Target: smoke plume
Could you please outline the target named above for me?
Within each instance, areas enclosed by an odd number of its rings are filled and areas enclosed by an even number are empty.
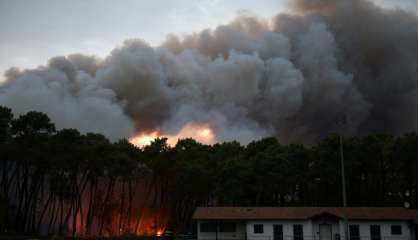
[[[113,50],[105,60],[79,54],[51,59],[47,66],[23,71],[13,68],[6,72],[7,82],[0,87],[0,104],[8,106],[18,113],[34,110],[47,112],[59,128],[70,127],[86,131],[100,132],[113,139],[131,136],[139,132],[151,132],[157,130],[163,133],[174,134],[189,122],[208,124],[215,133],[217,141],[239,140],[244,143],[266,136],[275,136],[283,142],[300,142],[311,143],[330,132],[336,131],[335,118],[344,113],[348,118],[346,129],[347,134],[363,134],[379,132],[398,134],[408,131],[418,130],[418,18],[415,13],[399,10],[384,9],[367,0],[294,0],[289,13],[282,13],[269,20],[263,20],[253,16],[240,16],[230,23],[185,36],[169,35],[161,46],[153,47],[138,39],[128,40]]]

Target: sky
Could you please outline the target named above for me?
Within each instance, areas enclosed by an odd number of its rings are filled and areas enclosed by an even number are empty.
[[[54,0],[0,0],[0,81],[4,79],[3,72],[11,67],[31,68],[48,63],[48,59],[55,56],[81,53],[103,57],[107,55],[113,48],[127,39],[134,38],[140,38],[155,46],[162,42],[168,34],[173,33],[180,35],[199,31],[206,28],[213,28],[220,24],[228,22],[242,12],[248,12],[263,17],[270,17],[285,10],[287,0],[151,0]],[[380,4],[389,7],[397,7],[418,11],[418,0],[373,0]]]

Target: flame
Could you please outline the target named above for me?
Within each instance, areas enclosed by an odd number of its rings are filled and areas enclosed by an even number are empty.
[[[127,207],[126,200],[121,193],[124,191],[125,182],[120,182],[115,185],[106,203],[101,197],[97,201],[101,207],[97,210],[96,215],[89,216],[88,212],[90,194],[87,192],[82,196],[81,205],[72,216],[73,220],[68,221],[67,226],[69,234],[73,232],[78,236],[106,236],[127,235],[150,236],[161,237],[168,233],[167,228],[171,216],[168,203],[158,202],[156,197],[161,195],[159,191],[162,187],[155,187],[153,191],[149,192],[148,180],[137,184],[134,191],[134,203],[129,210],[120,208],[123,206]],[[144,134],[140,134],[129,140],[134,144],[141,147],[151,143],[156,138],[162,137],[167,138],[167,143],[173,147],[177,143],[178,139],[192,138],[199,142],[206,144],[213,144],[216,140],[215,135],[209,124],[205,124],[190,122],[182,127],[176,134],[163,134],[158,130]],[[142,198],[146,194],[152,196]],[[71,205],[64,207],[66,208],[71,207]],[[49,212],[56,210],[50,209]]]
[[[98,222],[94,222],[93,228],[88,232],[86,232],[85,223],[85,216],[82,216],[78,210],[76,217],[75,225],[73,226],[70,220],[68,224],[68,230],[70,233],[74,229],[77,236],[103,236],[108,237],[129,234],[127,235],[146,236],[156,236],[160,237],[164,235],[168,219],[162,212],[156,211],[149,209],[143,209],[145,214],[138,216],[131,216],[130,220],[129,222],[126,215],[121,216],[120,214],[112,211],[108,212],[110,218],[104,223],[103,232],[99,231],[100,227]],[[122,222],[119,221],[122,219]],[[120,224],[122,223],[122,227]]]
[[[140,147],[144,147],[145,146],[151,144],[152,141],[156,138],[160,137],[160,135],[158,131],[155,131],[148,134],[141,134],[134,137],[129,140],[130,142],[136,146]]]
[[[174,146],[180,138],[181,139],[188,138],[192,138],[197,141],[204,144],[213,144],[215,141],[215,135],[212,130],[208,124],[202,124],[194,123],[190,122],[183,126],[183,127],[178,133],[173,135],[167,134],[162,134],[158,131],[155,131],[148,133],[138,135],[130,139],[131,143],[139,147],[143,147],[150,144],[154,139],[159,137],[162,138],[167,138],[167,142],[170,146]]]

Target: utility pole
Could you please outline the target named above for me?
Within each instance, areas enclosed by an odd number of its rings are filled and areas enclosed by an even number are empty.
[[[343,128],[347,121],[346,117],[345,115],[341,115],[337,120],[337,124],[342,126],[341,127],[339,136],[340,150],[341,171],[342,192],[343,203],[344,223],[345,240],[350,240],[349,237],[349,229],[347,213],[347,199],[346,192],[345,171],[344,157],[343,148]]]

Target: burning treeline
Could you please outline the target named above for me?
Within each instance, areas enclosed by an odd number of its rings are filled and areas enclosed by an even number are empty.
[[[237,140],[244,143],[267,136],[275,136],[282,142],[296,142],[313,143],[331,131],[335,131],[334,117],[344,112],[348,117],[347,134],[364,134],[382,132],[397,134],[418,129],[418,66],[418,19],[415,13],[401,10],[385,9],[367,0],[291,0],[288,13],[281,13],[271,19],[262,19],[248,15],[241,16],[228,24],[181,37],[170,35],[164,43],[157,47],[151,47],[142,40],[134,39],[128,40],[116,48],[104,59],[79,54],[52,58],[46,66],[28,70],[13,68],[6,72],[6,82],[0,88],[0,103],[11,108],[18,115],[34,109],[47,113],[59,128],[77,128],[83,133],[91,131],[101,133],[113,140],[158,133],[164,136],[175,136],[190,124],[209,127],[213,134],[214,142]]]
[[[0,169],[0,234],[31,233],[46,235],[94,235],[107,236],[132,234],[139,235],[162,235],[167,227],[179,231],[188,225],[192,211],[197,204],[204,204],[206,192],[184,190],[190,183],[179,164],[186,160],[179,150],[187,150],[191,147],[205,148],[201,145],[187,139],[176,144],[175,150],[177,154],[176,162],[168,163],[175,156],[168,156],[169,147],[164,139],[156,140],[150,145],[142,149],[137,148],[125,139],[112,144],[102,135],[90,133],[82,136],[76,129],[66,129],[56,132],[54,125],[44,113],[30,112],[15,119],[8,108],[0,107],[0,128],[1,132],[0,147],[1,164]],[[194,155],[188,155],[187,160],[193,163]]]

